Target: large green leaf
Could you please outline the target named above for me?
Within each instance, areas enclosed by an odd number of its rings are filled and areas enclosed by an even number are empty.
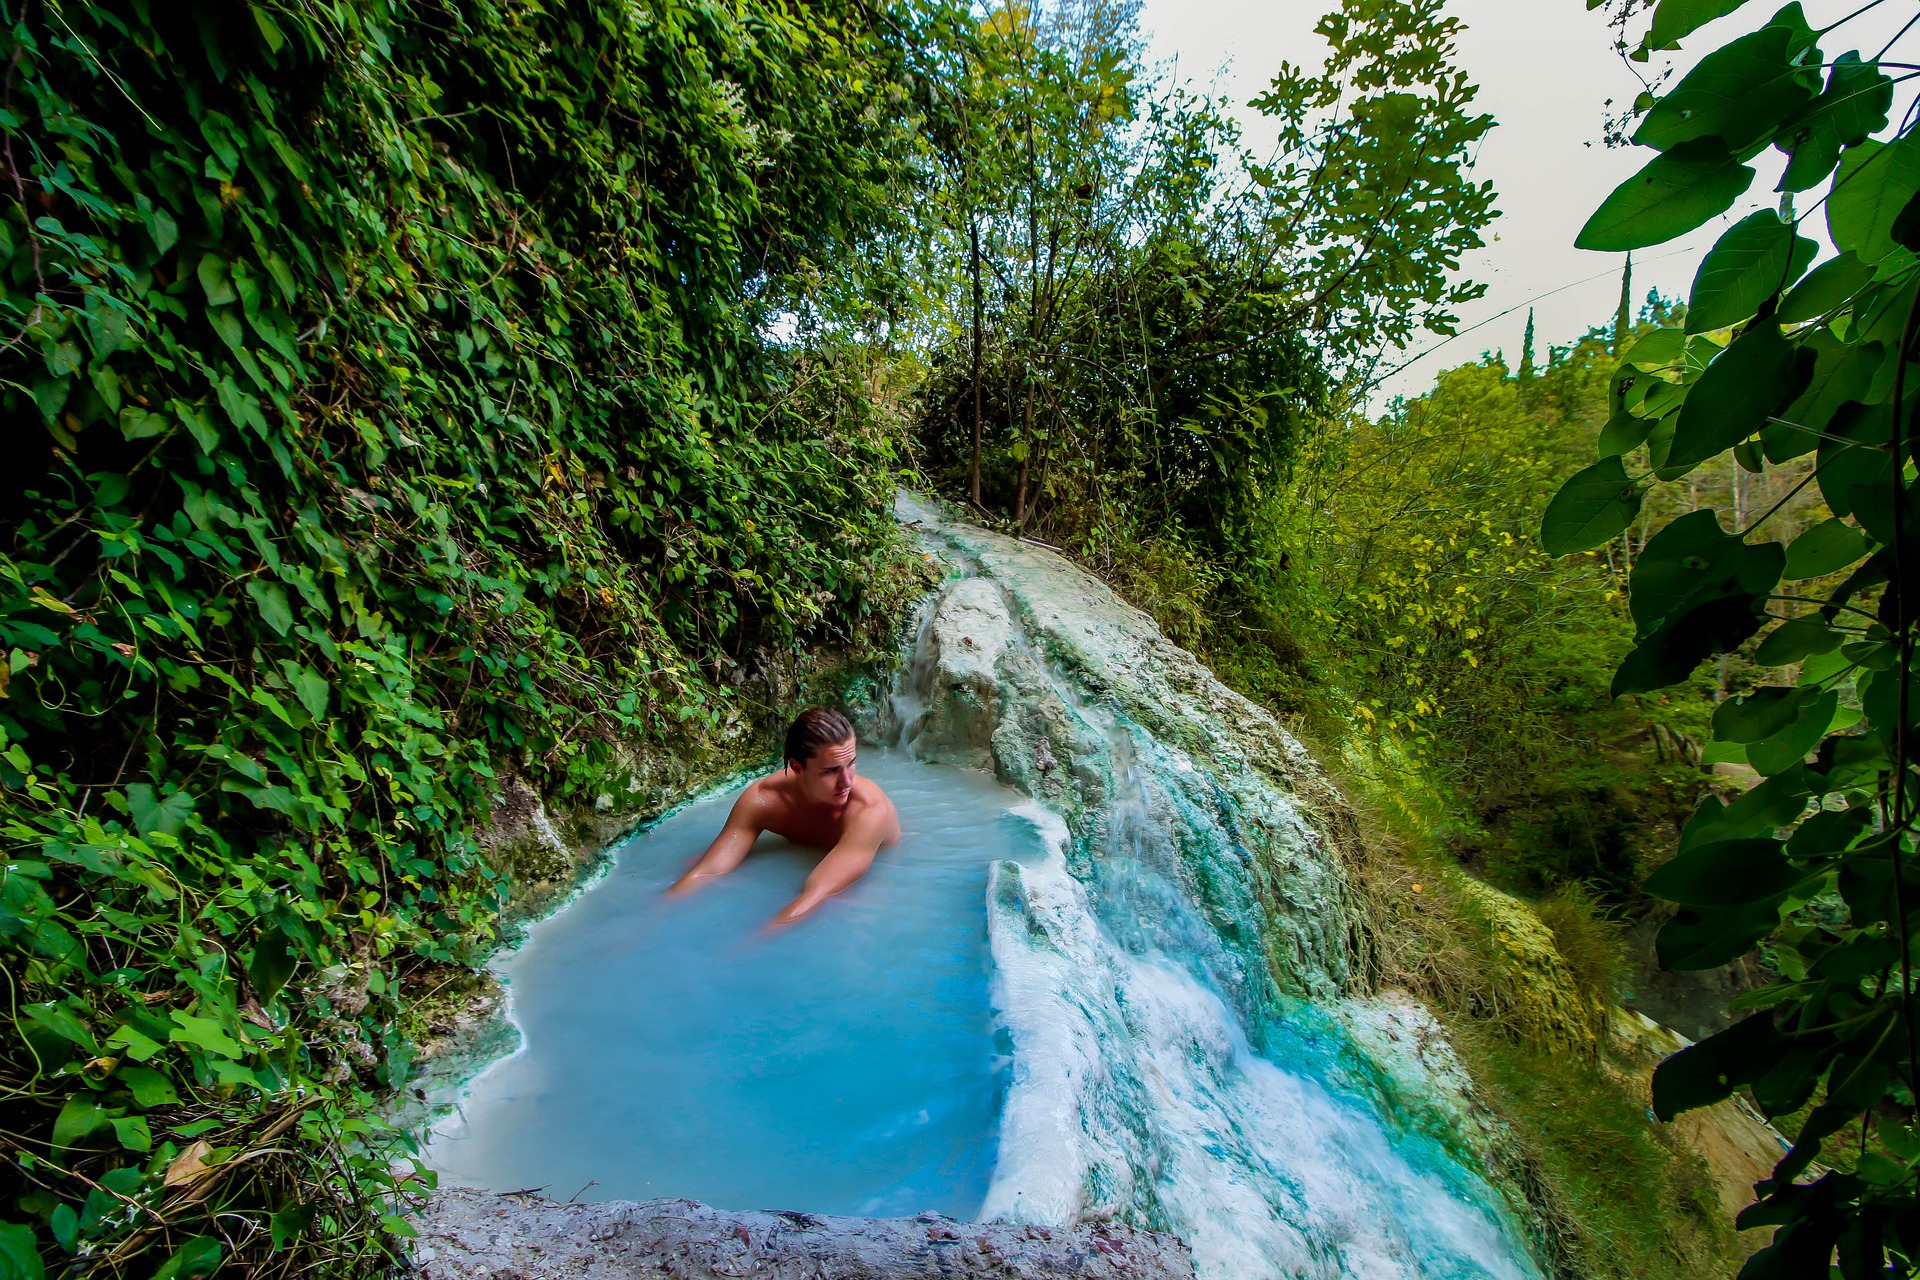
[[[1792,156],[1777,189],[1795,192],[1811,188],[1831,173],[1844,146],[1856,145],[1885,127],[1893,96],[1893,82],[1879,71],[1877,64],[1860,62],[1857,52],[1843,54],[1831,68],[1825,90],[1780,127],[1775,145]]]
[[[1710,53],[1653,106],[1632,138],[1636,144],[1667,150],[1686,142],[1707,138],[1721,139],[1731,153],[1741,156],[1755,152],[1782,122],[1795,114],[1813,97],[1818,84],[1817,73],[1794,60],[1795,32],[1786,26],[1770,24]]]
[[[163,1072],[150,1068],[122,1063],[115,1072],[114,1079],[129,1090],[136,1105],[144,1110],[179,1103],[179,1098],[169,1078]]]
[[[1660,0],[1642,48],[1650,50],[1676,49],[1680,40],[1706,23],[1733,12],[1742,6],[1747,0]]]
[[[1789,545],[1784,578],[1794,580],[1823,576],[1848,566],[1866,554],[1868,544],[1858,529],[1837,518],[1831,518],[1803,533]]]
[[[1740,697],[1726,699],[1716,708],[1712,718],[1713,733],[1717,740],[1744,744],[1764,739],[1793,723],[1798,716],[1805,691],[1792,687],[1766,686]]]
[[[1687,340],[1685,331],[1678,328],[1658,328],[1644,335],[1634,342],[1621,357],[1621,364],[1633,366],[1641,371],[1672,367],[1684,357]]]
[[[1763,902],[1723,908],[1684,908],[1663,926],[1656,938],[1656,959],[1661,968],[1672,970],[1698,970],[1718,968],[1742,957],[1778,926],[1782,907],[1786,901],[1785,896]]]
[[[1704,508],[1676,518],[1654,535],[1641,551],[1630,577],[1630,612],[1643,635],[1660,622],[1710,598],[1737,593],[1762,595],[1772,589],[1784,567],[1784,551],[1778,543],[1745,544],[1739,536],[1722,531],[1716,511]]]
[[[1898,248],[1891,234],[1895,220],[1920,188],[1920,139],[1910,134],[1888,143],[1869,140],[1847,148],[1842,154],[1827,203],[1827,219],[1830,236],[1837,249],[1854,252],[1861,262],[1874,265]]]
[[[1727,804],[1712,794],[1702,801],[1683,829],[1680,839],[1680,850],[1715,842],[1772,833],[1776,829],[1794,822],[1804,811],[1812,794],[1811,775],[1802,770],[1783,772],[1767,779]]]
[[[1619,456],[1606,457],[1568,479],[1550,503],[1543,517],[1540,537],[1543,547],[1550,555],[1561,556],[1601,546],[1624,530],[1639,511],[1641,491],[1627,476]]]
[[[1760,1078],[1789,1053],[1792,1042],[1778,1031],[1771,1011],[1760,1012],[1663,1060],[1655,1070],[1652,1087],[1654,1113],[1666,1122],[1685,1111],[1710,1105],[1730,1097],[1733,1091]]]
[[[1829,509],[1836,517],[1854,514],[1855,490],[1863,486],[1879,488],[1889,486],[1890,461],[1884,447],[1891,435],[1891,414],[1887,405],[1865,406],[1850,403],[1834,414],[1824,429],[1831,438],[1821,440],[1817,457],[1818,486]]]
[[[1784,893],[1803,879],[1806,874],[1783,855],[1781,840],[1768,838],[1748,838],[1709,842],[1684,850],[1653,872],[1645,882],[1646,892],[1689,907],[1731,907],[1763,901]]]
[[[1681,409],[1672,447],[1661,470],[1662,478],[1675,478],[1761,430],[1772,416],[1798,397],[1810,382],[1817,358],[1783,337],[1777,325],[1769,322],[1754,324],[1706,368]]]
[[[1806,321],[1836,311],[1874,278],[1874,269],[1860,261],[1857,255],[1848,251],[1821,264],[1797,284],[1783,301],[1774,318],[1783,323]]]
[[[1817,251],[1815,242],[1799,235],[1773,211],[1763,210],[1747,217],[1725,232],[1703,259],[1693,281],[1686,316],[1686,330],[1691,333],[1724,328],[1754,315],[1766,300],[1777,295],[1801,276]]]
[[[1601,431],[1596,444],[1596,452],[1601,459],[1621,457],[1645,442],[1654,425],[1654,421],[1625,412],[1613,414]]]
[[[1839,694],[1830,690],[1805,702],[1794,722],[1762,741],[1751,743],[1747,749],[1748,763],[1764,776],[1774,776],[1801,763],[1835,724]]]
[[[1878,342],[1842,342],[1829,329],[1821,328],[1801,340],[1802,351],[1814,353],[1814,371],[1804,391],[1761,431],[1768,461],[1778,464],[1819,448],[1821,435],[1846,403],[1867,400],[1886,351]]]
[[[1731,594],[1711,597],[1659,625],[1627,654],[1616,671],[1610,687],[1612,696],[1657,690],[1683,682],[1708,658],[1735,650],[1759,630],[1765,621],[1763,597],[1752,594]]]
[[[1737,162],[1717,138],[1704,138],[1680,144],[1649,162],[1641,171],[1620,185],[1589,218],[1576,239],[1576,248],[1602,251],[1626,251],[1660,243],[1686,233],[1726,210],[1750,185],[1755,171]]]
[[[1755,653],[1755,662],[1761,666],[1784,666],[1797,663],[1810,656],[1834,652],[1843,642],[1842,635],[1823,624],[1816,618],[1804,617],[1789,620],[1770,633]]]
[[[1674,519],[1652,536],[1637,558],[1631,574],[1629,602],[1633,617],[1642,635],[1680,607],[1707,582],[1734,576],[1744,561],[1745,550],[1740,539],[1723,531],[1715,511],[1702,508]]]

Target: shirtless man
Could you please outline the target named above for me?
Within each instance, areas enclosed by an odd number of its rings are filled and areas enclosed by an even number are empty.
[[[682,895],[738,867],[763,831],[771,831],[795,843],[829,850],[805,881],[800,894],[773,918],[777,926],[797,921],[865,875],[880,847],[896,842],[902,835],[894,805],[874,781],[855,775],[856,743],[852,724],[838,711],[816,707],[802,712],[786,733],[784,768],[749,785],[734,805],[722,830],[699,860],[670,888],[669,895]]]

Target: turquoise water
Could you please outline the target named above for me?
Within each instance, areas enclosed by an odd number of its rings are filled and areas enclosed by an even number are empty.
[[[1007,813],[1021,798],[982,775],[863,747],[859,766],[896,800],[905,834],[858,884],[795,927],[768,937],[762,925],[793,896],[818,855],[766,836],[741,869],[688,898],[668,900],[661,893],[719,830],[735,791],[692,803],[620,848],[610,872],[561,912],[536,927],[503,969],[523,1047],[474,1081],[459,1113],[437,1127],[426,1154],[448,1183],[504,1190],[544,1186],[554,1198],[610,1199],[685,1196],[730,1209],[775,1208],[884,1217],[934,1209],[965,1218],[977,1214],[992,1176],[1007,1066],[990,1014],[986,895],[989,865],[998,859],[1037,860],[1043,849],[1031,823]]]

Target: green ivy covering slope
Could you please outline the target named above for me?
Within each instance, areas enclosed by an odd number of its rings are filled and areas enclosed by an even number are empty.
[[[377,1270],[389,1250],[393,1138],[367,1117],[371,1093],[406,1080],[395,986],[410,966],[458,960],[485,937],[503,890],[469,839],[501,761],[555,787],[602,773],[613,742],[682,732],[728,714],[721,672],[754,654],[848,635],[889,575],[891,451],[832,359],[771,347],[758,336],[770,316],[843,304],[904,198],[919,111],[904,58],[932,39],[885,6],[853,0],[346,0],[248,4],[2,0],[0,377],[11,445],[0,483],[0,830],[0,957],[7,1024],[0,1036],[0,1278],[56,1273],[185,1275]],[[829,262],[839,295],[809,296]]]

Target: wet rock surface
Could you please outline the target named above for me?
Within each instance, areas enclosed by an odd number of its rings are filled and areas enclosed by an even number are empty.
[[[873,1219],[772,1212],[728,1212],[685,1200],[559,1204],[535,1195],[507,1196],[463,1188],[441,1190],[415,1224],[420,1235],[412,1250],[414,1273],[423,1280],[642,1280],[889,1280],[927,1277],[1044,1280],[1061,1277],[1107,1280],[1185,1280],[1194,1274],[1191,1253],[1177,1237],[1106,1223],[1067,1228],[962,1222],[932,1214],[903,1219]]]

